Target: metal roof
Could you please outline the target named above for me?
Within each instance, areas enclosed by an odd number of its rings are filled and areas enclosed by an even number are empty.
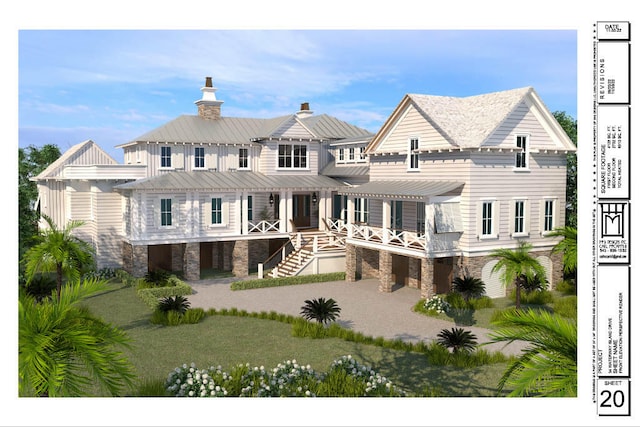
[[[173,120],[136,138],[129,142],[118,146],[122,147],[137,142],[162,142],[177,143],[181,142],[196,143],[242,143],[246,144],[257,140],[278,137],[276,133],[286,122],[296,119],[296,115],[290,115],[267,119],[223,117],[214,120],[204,119],[197,115],[181,115]],[[329,139],[337,139],[357,137],[371,134],[365,130],[328,115],[323,114],[300,119],[297,119],[312,132],[309,138]]]
[[[323,175],[333,177],[342,177],[363,176],[367,176],[369,173],[369,165],[367,164],[336,165],[334,162],[330,162],[320,173]]]
[[[265,175],[257,172],[245,171],[226,172],[204,171],[195,171],[189,172],[175,171],[119,185],[113,188],[120,190],[167,191],[213,191],[220,192],[241,190],[264,191],[277,191],[281,189],[303,190],[322,189],[339,189],[346,185],[327,176],[315,175],[311,176],[303,175]]]
[[[379,198],[393,197],[399,199],[422,199],[428,197],[443,195],[448,193],[464,185],[464,182],[450,181],[408,180],[380,180],[378,181],[372,181],[355,187],[338,190],[339,194],[348,195],[352,195],[364,197]]]

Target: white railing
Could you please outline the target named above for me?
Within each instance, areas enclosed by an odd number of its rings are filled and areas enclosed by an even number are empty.
[[[338,233],[342,234],[346,234],[347,232],[347,225],[344,220],[343,220],[339,218],[328,218],[326,221],[327,226],[329,230]]]
[[[249,221],[248,224],[248,233],[260,233],[275,232],[279,232],[280,220],[274,220],[270,221],[266,220],[263,220],[256,223]]]
[[[361,224],[351,224],[351,238],[396,246],[401,246],[405,248],[424,250],[428,250],[428,243],[426,237],[423,233],[418,233],[413,231],[394,229],[387,229]]]
[[[408,248],[413,248],[427,250],[427,244],[426,237],[422,234],[415,232],[405,230],[389,229],[389,244],[395,245],[399,245]]]

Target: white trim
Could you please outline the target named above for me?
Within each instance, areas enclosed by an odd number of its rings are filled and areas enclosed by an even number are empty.
[[[407,172],[420,172],[420,158],[419,154],[420,146],[420,136],[409,136],[407,142],[407,155],[406,159],[407,165]],[[416,156],[416,167],[411,166],[413,156]],[[416,148],[414,149],[411,148],[413,141],[416,141]]]
[[[514,157],[514,163],[513,170],[520,172],[526,171],[530,171],[530,155],[531,137],[530,133],[516,133],[514,137],[514,145],[517,150]],[[525,166],[521,167],[517,166],[518,157],[524,155]],[[525,148],[518,147],[518,138],[525,138]]]
[[[478,201],[478,226],[477,235],[479,240],[488,240],[495,239],[499,238],[499,226],[500,210],[499,201],[495,198],[489,198],[487,199],[482,199]],[[490,218],[491,222],[491,233],[487,234],[483,234],[484,216],[483,217],[484,205],[486,203],[491,203],[491,214]]]
[[[524,197],[514,197],[511,202],[510,215],[510,236],[513,238],[529,237],[530,233],[529,226],[529,220],[530,214],[529,203],[528,198]],[[523,202],[522,223],[523,230],[519,232],[515,232],[516,210],[516,204],[519,202]]]
[[[558,197],[554,196],[546,196],[541,199],[540,208],[540,235],[547,236],[553,232],[557,228],[558,210]],[[546,208],[546,204],[547,200],[553,202],[552,211],[552,225],[551,230],[545,230],[546,218],[545,219]]]

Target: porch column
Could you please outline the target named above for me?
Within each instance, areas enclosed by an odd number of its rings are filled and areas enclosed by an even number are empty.
[[[318,192],[318,226],[319,230],[325,230],[326,228],[325,224],[326,216],[326,193],[323,189]]]
[[[410,257],[408,266],[409,272],[408,283],[408,287],[416,289],[420,289],[421,285],[420,283],[421,263],[421,259],[417,258]]]
[[[352,244],[346,244],[346,254],[345,265],[346,275],[345,280],[348,282],[355,282],[356,280],[357,261],[356,258],[356,247]]]
[[[349,238],[353,237],[353,232],[352,227],[354,216],[354,200],[353,196],[349,195],[347,199],[347,216],[346,221],[348,233]]]
[[[389,243],[389,229],[391,221],[391,205],[390,200],[386,199],[382,199],[382,217],[383,239],[383,243]]]
[[[291,223],[291,221],[293,218],[293,198],[292,191],[290,190],[286,192],[286,213],[284,217],[283,217],[286,222],[286,228],[287,232],[291,232],[293,231]]]
[[[325,217],[323,218],[327,219],[332,218],[333,208],[333,195],[331,191],[326,191],[325,194],[326,199],[325,202]]]
[[[241,233],[246,235],[248,232],[248,192],[242,192],[241,195]]]
[[[248,240],[239,240],[234,243],[233,247],[232,258],[232,271],[235,277],[245,277],[249,275],[249,249]]]
[[[383,250],[379,250],[379,274],[380,280],[379,291],[387,293],[392,291],[393,284],[392,269],[392,256],[391,252]]]
[[[131,274],[135,277],[142,277],[147,274],[148,270],[148,245],[132,245],[132,269]]]
[[[235,198],[234,202],[235,206],[234,213],[234,230],[236,234],[241,234],[242,230],[241,215],[241,203],[242,193],[238,191],[235,194]]]
[[[426,299],[430,298],[435,295],[435,288],[433,279],[434,271],[434,262],[433,258],[422,258],[421,263],[421,297]]]
[[[279,217],[280,221],[279,226],[279,231],[286,234],[288,225],[287,214],[287,205],[286,192],[282,190],[280,193],[278,211],[279,209]]]
[[[183,266],[183,273],[186,280],[200,280],[200,245],[199,241],[194,243],[186,243],[184,251]]]

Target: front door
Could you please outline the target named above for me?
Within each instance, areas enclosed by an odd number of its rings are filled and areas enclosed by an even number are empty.
[[[293,219],[294,223],[297,228],[309,228],[311,223],[311,196],[308,194],[294,194],[293,197],[293,213],[294,217]]]

